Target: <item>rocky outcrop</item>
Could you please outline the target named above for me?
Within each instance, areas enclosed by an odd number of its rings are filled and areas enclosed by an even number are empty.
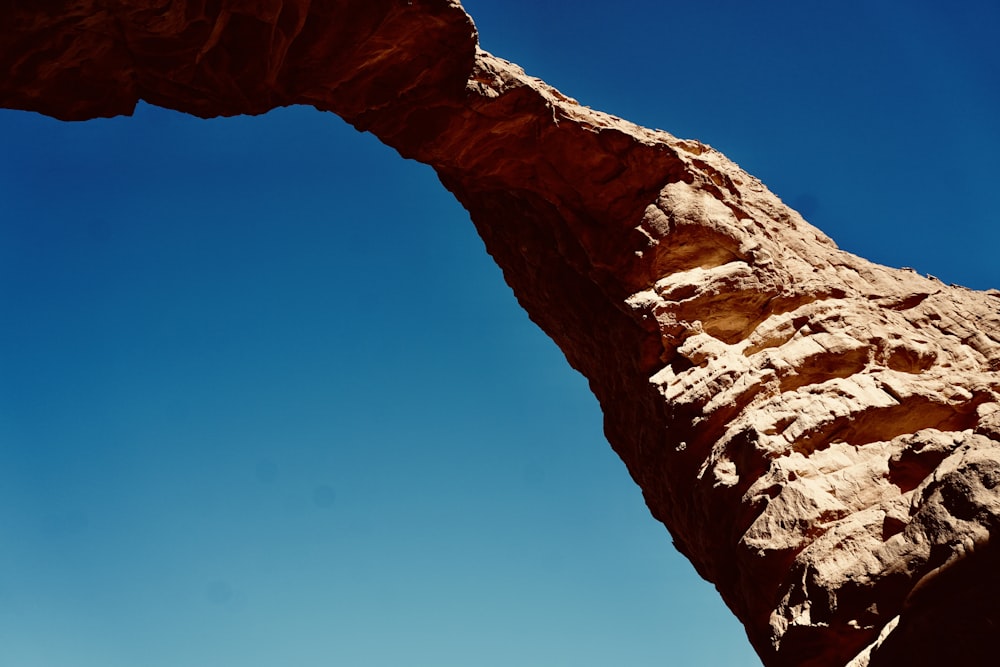
[[[677,546],[720,591],[767,665],[987,664],[1000,618],[1000,566],[995,535],[1000,526],[1000,292],[973,292],[904,270],[886,269],[844,252],[740,168],[706,145],[642,128],[580,105],[507,62],[479,50],[472,22],[455,0],[135,0],[55,0],[0,4],[0,104],[71,120],[130,113],[138,99],[202,116],[260,113],[279,105],[308,104],[340,115],[408,156],[430,164],[466,208],[522,305],[588,379],[605,412],[607,437],[640,485],[652,514],[669,528]]]

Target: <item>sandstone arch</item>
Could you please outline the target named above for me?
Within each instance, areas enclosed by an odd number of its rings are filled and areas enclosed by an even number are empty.
[[[862,655],[883,630],[895,627],[871,664],[892,664],[933,655],[961,628],[970,663],[985,654],[995,616],[995,532],[1000,461],[1000,318],[996,293],[971,292],[908,272],[884,268],[846,254],[715,150],[584,108],[504,61],[478,50],[470,21],[456,2],[288,3],[275,2],[100,5],[81,3],[45,13],[11,3],[0,14],[9,38],[0,57],[12,75],[0,91],[3,106],[38,110],[65,119],[128,113],[138,98],[203,116],[261,112],[281,104],[305,103],[336,112],[409,156],[431,164],[464,205],[527,311],[588,378],[605,411],[607,436],[643,489],[647,502],[703,576],[715,582],[767,664],[837,665]]]

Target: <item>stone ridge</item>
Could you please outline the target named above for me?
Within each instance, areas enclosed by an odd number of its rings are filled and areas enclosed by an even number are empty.
[[[1000,518],[1000,292],[976,292],[849,255],[724,156],[698,141],[682,140],[582,106],[513,65],[478,49],[474,25],[456,0],[135,0],[52,0],[0,4],[0,63],[9,76],[0,83],[0,105],[74,120],[130,113],[139,99],[201,116],[259,113],[287,104],[309,104],[342,116],[408,156],[430,164],[465,207],[522,305],[589,381],[604,410],[606,435],[640,486],[653,515],[668,527],[677,546],[718,589],[767,665],[987,664],[1000,616],[1000,558],[993,536]]]

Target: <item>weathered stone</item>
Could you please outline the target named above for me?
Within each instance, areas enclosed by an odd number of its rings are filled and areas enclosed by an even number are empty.
[[[522,305],[588,379],[605,412],[607,437],[637,481],[654,516],[669,528],[677,546],[720,591],[767,665],[987,664],[1000,618],[1000,571],[994,535],[1000,526],[1000,298],[873,264],[844,252],[740,168],[706,145],[642,128],[580,105],[507,62],[478,49],[473,23],[455,0],[175,0],[55,0],[0,4],[0,105],[73,120],[130,113],[139,99],[202,116],[260,113],[279,105],[308,104],[334,112],[409,156],[431,164],[467,210]]]

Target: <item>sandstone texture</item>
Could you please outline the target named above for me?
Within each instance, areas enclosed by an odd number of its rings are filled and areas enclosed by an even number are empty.
[[[586,108],[508,63],[479,49],[474,25],[456,0],[16,0],[0,4],[0,105],[73,120],[130,113],[138,99],[201,116],[262,113],[279,105],[305,104],[336,113],[410,157],[433,165],[445,186],[463,203],[522,305],[588,379],[604,410],[607,437],[643,491],[646,502],[702,576],[715,584],[767,666],[989,664],[1000,625],[1000,560],[995,535],[1000,528],[1000,292],[976,292],[850,256],[717,150]]]

